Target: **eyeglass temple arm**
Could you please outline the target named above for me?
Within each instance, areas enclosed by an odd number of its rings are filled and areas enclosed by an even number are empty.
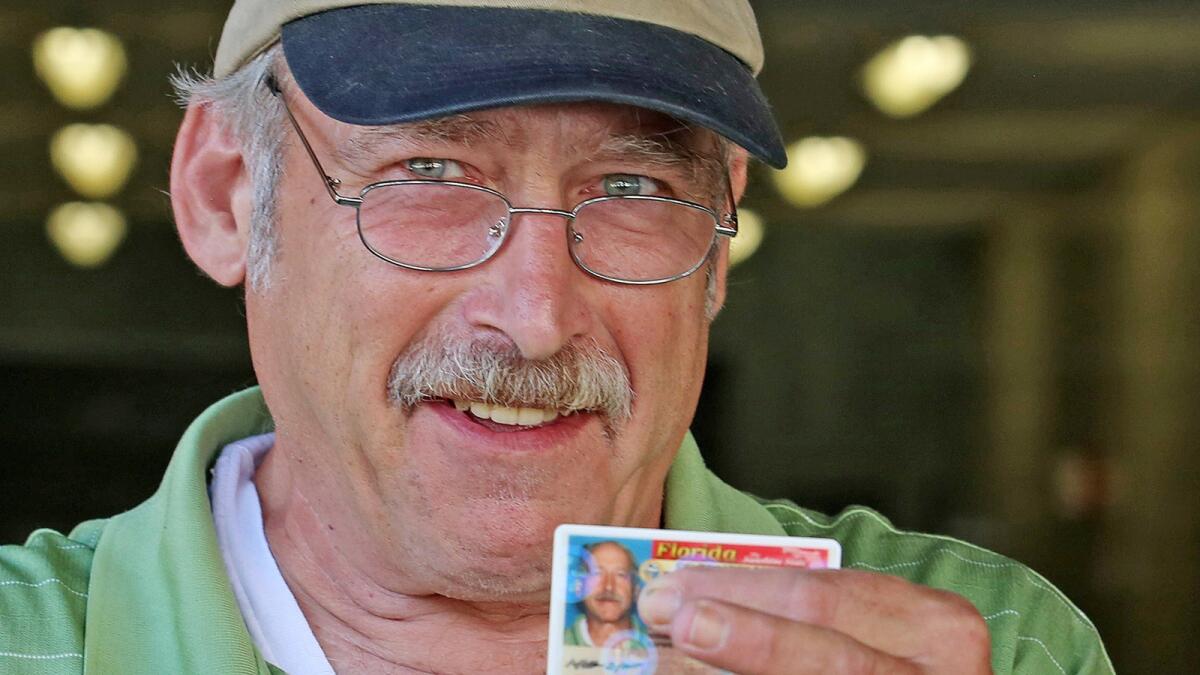
[[[732,176],[727,176],[726,184],[729,203],[729,212],[722,216],[721,220],[716,229],[718,233],[731,237],[735,237],[738,233],[739,225],[736,198],[733,189],[732,180]]]
[[[345,206],[357,206],[362,203],[360,198],[346,197],[337,192],[337,188],[340,184],[339,180],[328,175],[299,125],[284,96],[281,88],[274,74],[269,72],[264,79],[264,83],[270,93],[278,98],[300,141],[323,182],[330,197],[335,203]]]

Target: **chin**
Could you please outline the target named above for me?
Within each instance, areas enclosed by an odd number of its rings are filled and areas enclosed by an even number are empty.
[[[443,594],[463,600],[523,600],[545,602],[550,584],[554,528],[562,522],[562,518],[525,505],[506,503],[479,510],[479,518],[452,528],[457,534],[443,539],[439,546],[444,552],[444,559],[431,561],[447,582]]]
[[[550,564],[532,565],[522,570],[508,573],[493,569],[465,570],[459,575],[454,584],[444,595],[460,600],[474,602],[504,602],[543,603],[547,602],[551,576]]]
[[[552,563],[551,557],[552,545],[549,540],[544,544],[530,545],[517,555],[499,556],[489,552],[478,551],[459,560],[463,564],[456,570],[442,569],[448,583],[443,590],[444,595],[462,600],[479,602],[494,601],[533,602],[546,602],[551,581]]]
[[[550,465],[512,456],[504,461],[451,462],[446,458],[455,454],[452,450],[438,452],[430,470],[409,471],[404,484],[394,486],[391,493],[404,499],[391,510],[398,516],[393,523],[405,546],[397,554],[421,563],[424,579],[434,585],[436,592],[464,599],[485,600],[524,594],[531,601],[545,602],[548,597],[554,530],[561,523],[596,524],[610,520],[612,498],[597,462],[576,457]]]

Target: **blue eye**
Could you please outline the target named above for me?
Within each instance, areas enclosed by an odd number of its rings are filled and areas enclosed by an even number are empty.
[[[605,195],[614,196],[644,195],[659,192],[659,187],[657,182],[650,178],[643,176],[627,174],[610,174],[603,177],[603,191]]]
[[[465,177],[465,172],[457,161],[433,158],[414,158],[405,161],[406,168],[412,173],[422,178],[437,179],[453,179]]]

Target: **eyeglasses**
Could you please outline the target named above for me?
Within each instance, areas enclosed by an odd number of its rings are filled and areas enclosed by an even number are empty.
[[[274,75],[268,75],[263,81],[272,94],[278,97],[302,144],[335,204],[355,209],[359,237],[366,248],[381,260],[410,270],[444,272],[468,269],[487,262],[503,247],[516,214],[545,214],[565,218],[568,249],[575,264],[589,275],[615,283],[641,285],[663,284],[686,277],[700,268],[716,248],[718,236],[736,237],[738,226],[735,202],[728,184],[729,213],[724,215],[703,205],[680,199],[647,195],[612,195],[586,199],[569,211],[545,208],[515,207],[503,193],[481,185],[446,180],[424,179],[379,181],[366,185],[355,198],[338,193],[341,182],[326,173],[288,104]]]

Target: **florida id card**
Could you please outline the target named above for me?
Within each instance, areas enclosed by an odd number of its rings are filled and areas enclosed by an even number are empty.
[[[636,604],[639,591],[654,578],[690,566],[727,566],[801,568],[816,569],[841,567],[841,546],[834,539],[754,535],[577,525],[561,525],[555,530],[547,674],[554,675],[582,673],[643,675],[680,672],[724,672],[700,663],[672,649],[668,637],[651,633],[638,616]]]

